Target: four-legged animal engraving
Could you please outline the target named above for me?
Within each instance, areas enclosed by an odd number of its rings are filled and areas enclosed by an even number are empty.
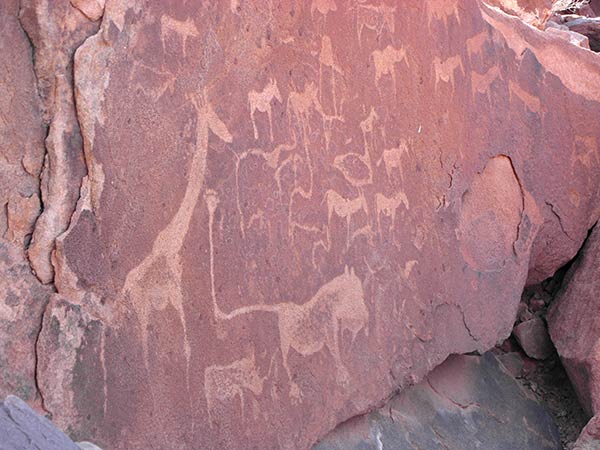
[[[257,110],[264,113],[267,113],[269,121],[270,138],[271,142],[273,141],[272,118],[272,110],[271,103],[273,99],[275,99],[282,103],[282,97],[277,85],[276,80],[271,79],[262,91],[258,92],[253,90],[248,93],[248,100],[255,139],[258,139],[258,131],[257,129],[254,115]]]
[[[381,158],[377,161],[376,165],[378,168],[383,161],[387,176],[390,181],[394,169],[398,169],[402,183],[404,180],[404,176],[402,162],[402,156],[408,154],[408,145],[405,141],[401,141],[398,147],[387,149],[383,151]]]
[[[455,84],[455,70],[460,69],[463,75],[466,73],[460,55],[456,55],[443,61],[439,57],[435,57],[433,61],[433,65],[435,76],[435,89],[437,92],[438,84],[442,81],[451,84],[454,90]]]
[[[268,376],[260,377],[255,364],[255,356],[253,352],[251,355],[235,361],[228,365],[212,365],[206,368],[204,374],[204,387],[210,426],[213,426],[213,415],[219,412],[220,408],[226,403],[232,403],[237,396],[240,400],[242,419],[244,418],[245,404],[245,391],[250,391],[254,396],[258,396],[262,394],[264,382]]]
[[[369,313],[364,300],[364,293],[361,281],[356,275],[353,269],[346,267],[343,273],[321,286],[313,297],[304,303],[285,302],[273,304],[258,304],[242,307],[227,313],[222,311],[217,303],[215,284],[213,226],[215,212],[219,202],[215,191],[206,191],[205,199],[209,215],[209,241],[211,288],[214,315],[217,320],[227,321],[243,315],[260,312],[277,314],[282,361],[291,385],[290,394],[294,400],[299,400],[301,396],[300,388],[293,380],[293,374],[288,363],[289,353],[291,348],[303,356],[309,356],[320,351],[326,346],[335,361],[338,382],[344,386],[349,380],[349,373],[342,360],[339,338],[346,332],[351,332],[352,343],[363,328],[367,334]]]
[[[397,49],[389,45],[384,50],[376,50],[372,52],[372,56],[375,68],[375,83],[379,90],[379,83],[382,76],[387,75],[391,75],[394,87],[394,93],[397,94],[397,86],[395,68],[395,64],[399,63],[403,61],[409,66],[406,50],[403,48]]]
[[[144,360],[147,368],[149,368],[148,353],[148,328],[150,324],[150,315],[153,310],[162,310],[170,305],[175,309],[180,317],[183,333],[183,343],[188,372],[191,355],[183,304],[181,250],[190,224],[193,211],[197,203],[203,186],[208,148],[209,130],[224,141],[230,143],[233,139],[224,123],[220,120],[206,99],[205,94],[192,96],[191,101],[195,107],[197,115],[196,136],[196,149],[191,162],[190,175],[183,199],[176,213],[168,224],[155,238],[151,251],[140,264],[129,272],[126,278],[122,293],[132,303],[139,318]]]
[[[166,52],[165,41],[166,36],[170,34],[175,34],[179,36],[181,40],[183,56],[186,57],[186,50],[187,38],[194,37],[196,38],[200,36],[199,32],[192,18],[191,17],[184,21],[175,19],[167,15],[163,15],[161,18],[161,28],[160,35],[163,51]]]
[[[409,205],[408,200],[404,192],[399,192],[390,198],[387,197],[383,194],[377,192],[375,196],[378,230],[381,234],[381,226],[380,215],[383,214],[388,217],[391,217],[391,230],[394,230],[395,223],[396,211],[400,204],[404,204],[405,208],[409,210]]]
[[[368,206],[365,198],[362,194],[353,199],[346,199],[334,190],[330,189],[326,193],[323,200],[327,202],[328,218],[327,237],[329,246],[331,244],[330,229],[332,216],[334,212],[337,216],[346,220],[347,228],[347,248],[350,244],[350,228],[352,216],[362,210],[368,217],[369,213]]]

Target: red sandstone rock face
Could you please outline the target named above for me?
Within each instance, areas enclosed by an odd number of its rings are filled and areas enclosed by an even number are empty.
[[[54,282],[57,292],[45,313],[38,343],[38,380],[45,406],[62,429],[110,448],[266,448],[307,448],[338,423],[379,403],[399,387],[416,381],[452,353],[486,350],[510,333],[524,283],[543,280],[574,255],[599,214],[600,61],[596,55],[476,1],[426,1],[403,5],[382,3],[348,5],[330,0],[310,2],[210,2],[206,5],[114,1],[107,3],[99,32],[79,46],[74,57],[74,105],[66,88],[57,110],[42,89],[45,118],[57,127],[47,143],[48,154],[64,165],[48,182],[56,194],[46,207],[29,256],[42,282]],[[58,73],[69,75],[70,54],[94,29],[102,2],[72,2],[49,10],[67,16],[61,26],[41,27],[39,3],[22,13],[37,50],[47,41]],[[80,127],[86,171],[76,213],[72,214],[84,165],[77,132]],[[52,64],[40,65],[38,75],[51,73]]]
[[[564,279],[565,286],[549,310],[548,319],[551,336],[567,372],[574,386],[583,407],[591,415],[600,413],[600,323],[598,319],[600,312],[600,299],[598,295],[600,291],[600,227],[596,226],[586,242],[580,255]]]
[[[18,21],[18,1],[2,1],[0,5],[0,331],[0,397],[15,394],[39,407],[40,402],[35,383],[35,344],[44,309],[48,301],[49,289],[41,287],[31,272],[25,253],[25,249],[30,240],[35,221],[40,213],[39,179],[44,157],[44,130],[36,90],[31,51],[27,38]]]

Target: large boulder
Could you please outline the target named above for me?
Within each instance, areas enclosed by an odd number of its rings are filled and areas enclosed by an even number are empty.
[[[512,377],[492,353],[481,356],[453,355],[433,371],[420,383],[405,390],[391,399],[382,407],[366,415],[354,418],[340,425],[314,446],[312,450],[376,450],[389,448],[396,450],[478,449],[495,450],[562,450],[558,431],[549,411]]]
[[[107,448],[265,448],[307,448],[337,424],[382,402],[394,391],[418,380],[451,354],[486,350],[510,334],[524,284],[542,281],[574,255],[599,215],[600,61],[596,55],[480,1],[429,0],[400,6],[397,2],[281,1],[151,2],[116,0],[106,3],[99,32],[88,38],[102,12],[103,1],[31,2],[23,3],[22,19],[35,47],[39,89],[42,112],[50,127],[46,145],[50,164],[44,173],[44,214],[36,225],[29,257],[39,279],[56,289],[38,325],[36,379],[48,413],[74,437],[92,438]]]
[[[563,288],[552,305],[547,316],[552,340],[586,412],[591,415],[600,413],[600,320],[600,249],[600,227],[596,226],[589,236],[583,248],[564,279]]]

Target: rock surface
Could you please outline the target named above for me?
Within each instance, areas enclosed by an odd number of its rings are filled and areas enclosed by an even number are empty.
[[[548,315],[548,322],[552,340],[575,388],[583,407],[590,416],[600,413],[600,320],[600,275],[600,227],[596,226],[588,238],[583,248],[564,279],[563,288],[550,308]]]
[[[580,436],[572,450],[596,450],[600,448],[600,416],[596,415],[587,424],[582,431]]]
[[[39,415],[20,399],[14,396],[8,396],[0,405],[0,450],[31,450],[35,449],[46,450],[81,450],[81,448],[58,429],[47,419]]]
[[[547,330],[546,325],[541,317],[535,317],[531,319],[520,323],[513,330],[514,335],[520,346],[529,357],[537,359],[546,359],[553,353],[554,349]]]
[[[355,418],[341,425],[323,439],[313,450],[369,450],[392,449],[399,450],[476,449],[499,450],[562,450],[557,430],[548,411],[514,380],[490,352],[482,356],[452,356],[417,385],[408,388],[390,400],[381,408],[367,415]]]
[[[24,0],[20,16],[34,47],[41,116],[49,128],[43,177],[38,160],[33,181],[42,194],[43,214],[36,221],[28,254],[39,280],[56,291],[23,349],[30,353],[44,405],[58,425],[77,438],[91,438],[106,448],[260,448],[305,449],[342,421],[376,406],[398,389],[416,382],[451,354],[487,350],[510,334],[524,284],[542,281],[575,255],[591,226],[600,216],[598,139],[600,134],[600,60],[596,55],[478,1],[431,0],[399,6],[398,2],[348,3],[331,0],[304,2],[220,1],[203,3],[115,1],[64,2]],[[31,56],[26,46],[14,64],[26,64],[31,82]],[[27,43],[17,26],[14,39]],[[16,6],[8,14],[15,28]]]
[[[40,286],[31,271],[26,254],[36,220],[40,213],[40,175],[44,159],[44,131],[32,60],[32,51],[27,38],[18,21],[19,3],[15,0],[0,1],[0,399],[12,393],[41,408],[41,399],[37,392],[35,378],[36,353],[35,345],[43,314],[51,289]]]

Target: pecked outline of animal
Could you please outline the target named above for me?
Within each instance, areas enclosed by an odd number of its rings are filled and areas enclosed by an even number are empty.
[[[250,109],[250,113],[254,134],[254,138],[258,140],[258,131],[257,129],[254,115],[257,110],[260,112],[267,113],[269,121],[270,138],[271,142],[273,141],[272,118],[272,112],[271,103],[273,99],[275,99],[282,103],[282,96],[277,85],[277,81],[271,78],[262,91],[251,90],[248,94],[248,104]]]
[[[245,408],[244,393],[244,389],[251,391],[256,396],[262,395],[265,380],[270,376],[270,370],[265,376],[261,377],[257,371],[254,350],[250,355],[234,361],[227,365],[212,365],[205,368],[204,375],[204,388],[207,405],[207,411],[209,418],[209,426],[213,428],[213,415],[218,406],[226,402],[230,402],[234,400],[236,396],[239,397],[241,408],[242,419],[243,421]]]
[[[290,394],[294,400],[299,400],[302,395],[298,385],[293,381],[293,375],[288,363],[289,350],[293,349],[303,356],[311,356],[327,346],[336,364],[336,379],[343,387],[348,383],[350,376],[342,360],[338,334],[350,331],[352,344],[362,329],[368,337],[368,325],[369,313],[365,303],[362,283],[355,273],[353,268],[345,267],[342,273],[320,287],[314,296],[301,305],[291,301],[272,304],[258,304],[241,307],[227,313],[220,309],[216,297],[214,270],[214,247],[213,236],[214,215],[219,201],[215,191],[210,190],[205,193],[205,199],[209,214],[209,242],[211,289],[214,315],[217,320],[226,321],[245,315],[258,312],[273,313],[277,315],[282,361],[290,383]]]

